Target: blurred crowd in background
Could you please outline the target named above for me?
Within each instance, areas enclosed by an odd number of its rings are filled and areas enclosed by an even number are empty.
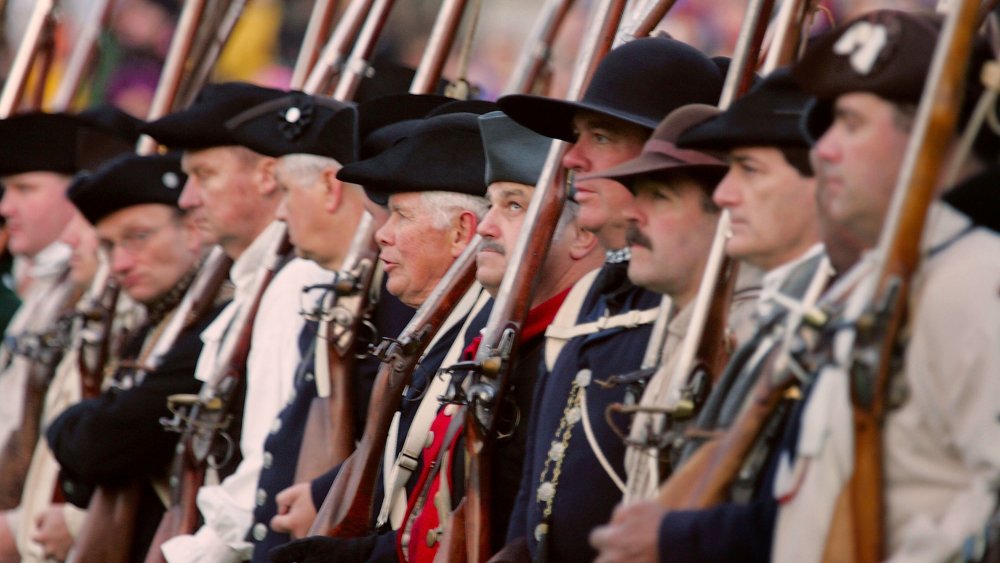
[[[144,118],[184,0],[117,0],[110,28],[103,31],[99,59],[90,86],[75,103],[79,108],[108,101],[137,116]],[[242,80],[273,87],[287,87],[294,64],[315,0],[250,0],[217,66],[215,80]],[[543,3],[539,0],[483,0],[473,40],[467,79],[479,88],[479,98],[494,99],[500,94]],[[731,55],[748,0],[679,0],[659,29],[715,55]],[[406,0],[397,2],[380,42],[377,58],[416,67],[442,0]],[[552,54],[553,79],[547,95],[560,96],[578,47],[589,0],[577,0],[564,25]],[[56,63],[45,90],[52,93],[58,84],[60,62],[65,62],[74,46],[81,23],[95,4],[89,0],[60,0],[60,17],[56,40]],[[841,21],[866,10],[893,7],[903,9],[934,6],[931,0],[822,0],[823,12],[815,20],[814,33],[830,25],[828,20]],[[20,41],[35,0],[0,0],[4,13],[2,66],[6,68]],[[455,79],[457,57],[451,56],[445,75]],[[342,11],[347,1],[342,0],[337,8]]]

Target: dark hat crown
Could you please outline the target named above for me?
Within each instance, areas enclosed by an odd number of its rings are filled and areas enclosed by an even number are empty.
[[[299,153],[310,154],[332,158],[344,165],[357,160],[357,111],[353,105],[330,98],[296,92],[253,107],[235,116],[226,122],[226,126],[238,143],[262,154],[275,157]]]
[[[344,167],[337,175],[341,180],[362,185],[373,200],[382,204],[392,193],[434,191],[446,191],[481,196],[485,194],[485,157],[481,140],[477,114],[463,112],[435,116],[421,120],[408,135],[375,156]]]
[[[173,149],[198,150],[218,146],[235,145],[239,144],[225,124],[230,119],[254,106],[286,96],[288,92],[241,82],[229,82],[206,85],[189,108],[166,116],[148,124],[142,128],[142,132],[151,136],[161,143]]]
[[[486,159],[485,182],[487,186],[495,182],[511,182],[528,185],[536,185],[546,160],[552,140],[536,133],[520,125],[500,110],[480,115],[479,122]]]
[[[832,100],[842,94],[854,91],[870,92],[891,101],[915,103],[919,100],[933,56],[943,20],[939,15],[931,13],[914,13],[895,10],[878,10],[863,15],[828,33],[808,49],[793,70],[793,76],[802,89],[821,100]]]
[[[359,159],[371,158],[411,133],[420,120],[432,110],[453,100],[444,96],[434,95],[400,94],[382,97],[358,104],[359,119],[358,124],[360,144]]]
[[[726,150],[742,146],[772,146],[809,148],[809,141],[799,124],[811,96],[800,89],[792,78],[790,69],[784,68],[772,72],[745,95],[738,99],[725,111],[693,126],[681,134],[677,145],[690,148]]]
[[[90,223],[95,225],[104,218],[124,208],[146,204],[160,204],[177,207],[180,195],[187,178],[181,168],[181,157],[176,154],[141,156],[127,153],[109,161],[93,172],[79,174],[68,189],[67,196]]]
[[[103,108],[88,110],[79,114],[34,112],[18,114],[0,121],[0,175],[9,175],[34,171],[47,171],[70,175],[82,170],[93,168],[109,158],[124,152],[132,152],[138,137],[136,128],[140,121],[116,109]]]
[[[668,114],[676,108],[693,103],[717,103],[725,78],[721,61],[717,62],[698,50],[680,41],[664,37],[649,37],[632,41],[611,51],[598,67],[588,88],[579,103],[528,95],[513,95],[502,97],[498,102],[502,110],[520,123],[548,137],[573,141],[572,118],[577,111],[586,110],[614,117],[651,130]]]

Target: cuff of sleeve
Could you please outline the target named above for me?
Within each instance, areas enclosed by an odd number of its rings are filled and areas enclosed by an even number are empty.
[[[165,558],[170,563],[237,563],[245,559],[248,554],[244,554],[241,550],[232,549],[210,528],[202,526],[195,535],[185,535],[177,536],[165,542],[161,548]]]
[[[311,482],[311,493],[314,506],[317,510],[321,507],[327,496],[339,471],[340,465],[336,468],[317,478]]]
[[[679,511],[668,513],[660,522],[658,543],[659,553],[659,559],[662,563],[668,560],[675,563],[680,562],[697,561],[697,536],[695,532],[696,524],[698,520],[696,511]]]
[[[83,509],[81,509],[68,503],[63,503],[63,516],[68,530],[70,534],[74,539],[78,537],[85,521],[87,512]]]

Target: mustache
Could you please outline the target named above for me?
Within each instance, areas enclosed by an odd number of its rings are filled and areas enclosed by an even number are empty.
[[[640,246],[651,250],[651,240],[640,232],[635,224],[630,222],[626,227],[626,240],[628,245]]]
[[[506,255],[505,249],[502,244],[494,240],[490,239],[485,239],[480,243],[479,250],[482,251],[487,250],[496,252],[501,255]]]

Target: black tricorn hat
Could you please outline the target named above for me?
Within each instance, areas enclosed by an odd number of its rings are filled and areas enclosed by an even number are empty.
[[[783,68],[773,72],[759,83],[745,95],[735,101],[727,110],[689,128],[680,135],[677,145],[684,148],[706,149],[723,151],[742,146],[767,146],[808,148],[810,144],[801,127],[802,115],[811,96],[798,88],[791,76],[790,68]]]
[[[345,166],[338,172],[338,179],[362,185],[373,201],[380,203],[391,194],[405,192],[446,191],[483,196],[486,190],[484,179],[485,159],[478,122],[478,115],[473,113],[453,113],[425,119],[407,136],[374,157]]]
[[[32,112],[15,115],[0,121],[0,176],[33,171],[47,171],[70,175],[82,170],[93,168],[109,158],[124,152],[132,152],[138,137],[137,129],[140,121],[119,110],[109,106],[89,109],[79,114]]]
[[[486,173],[485,182],[487,186],[495,182],[511,182],[534,186],[537,182],[544,166],[552,142],[550,138],[542,136],[518,124],[500,110],[481,115],[479,119],[482,139],[486,156]]]
[[[852,92],[867,92],[896,103],[915,104],[919,102],[934,53],[943,19],[938,15],[931,13],[911,13],[894,10],[877,10],[865,14],[842,25],[819,39],[807,49],[802,58],[792,69],[793,78],[802,89],[816,98],[806,110],[803,120],[807,134],[817,140],[833,121],[833,104],[840,95]]]
[[[724,62],[713,60],[698,50],[680,41],[663,37],[650,37],[634,40],[611,51],[598,67],[582,99],[578,103],[533,95],[507,95],[498,100],[501,109],[519,123],[545,136],[572,142],[576,139],[572,127],[572,117],[580,110],[587,110],[614,117],[652,130],[665,116],[678,107],[693,103],[714,104],[718,102],[725,77],[720,65]]]
[[[229,119],[226,124],[236,142],[258,153],[274,157],[300,153],[317,155],[335,159],[343,165],[357,160],[357,111],[353,105],[325,97],[313,96],[297,92],[253,107]]]
[[[67,190],[67,196],[70,200],[91,224],[96,224],[105,217],[124,208],[145,204],[161,204],[176,207],[187,176],[182,172],[180,155],[175,154],[140,156],[133,154],[122,155],[106,163],[92,173],[85,172],[78,175]]]
[[[240,82],[227,82],[229,83],[210,84],[203,88],[191,106],[184,110],[170,114],[148,124],[142,128],[142,133],[150,135],[160,143],[172,149],[198,150],[213,147],[239,144],[225,125],[226,121],[254,106],[286,96],[288,92]]]
[[[373,157],[410,133],[430,111],[453,100],[447,97],[436,95],[399,94],[377,98],[357,105],[359,116],[358,124],[360,143],[359,159],[365,159]]]

